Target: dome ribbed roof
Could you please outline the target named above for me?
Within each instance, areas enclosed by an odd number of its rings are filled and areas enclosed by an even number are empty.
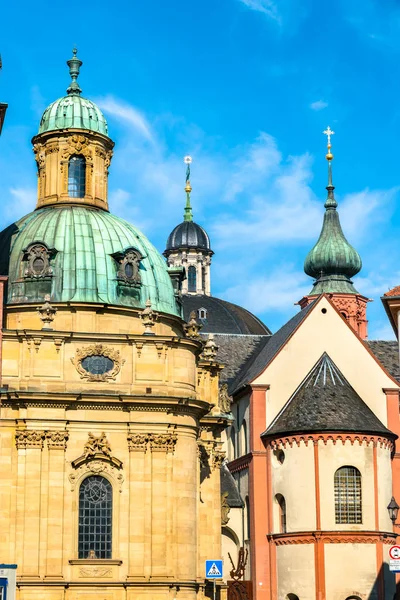
[[[197,249],[211,250],[209,237],[205,230],[199,225],[192,221],[184,221],[177,226],[176,226],[169,236],[166,245],[166,251],[180,249],[192,248]]]
[[[108,128],[106,120],[102,112],[95,103],[78,95],[68,95],[57,100],[47,107],[42,116],[39,128],[39,134],[49,131],[71,128],[83,129],[93,131],[108,136]]]
[[[177,306],[171,280],[164,259],[144,235],[132,225],[120,218],[100,209],[81,206],[66,205],[48,207],[34,211],[0,233],[0,273],[9,276],[8,303],[38,302],[43,299],[46,291],[41,292],[40,281],[28,283],[32,286],[39,285],[31,294],[36,294],[36,298],[26,297],[27,291],[24,275],[26,264],[23,260],[25,249],[34,242],[42,242],[55,251],[51,264],[53,272],[51,279],[51,300],[55,302],[85,302],[140,307],[144,308],[146,300],[150,298],[154,310],[180,316],[180,310]],[[135,295],[130,294],[127,288],[121,296],[117,278],[118,264],[113,255],[134,247],[144,256],[140,264],[141,286]]]

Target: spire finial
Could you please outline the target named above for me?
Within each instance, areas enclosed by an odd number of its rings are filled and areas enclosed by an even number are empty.
[[[186,196],[186,203],[184,215],[184,221],[193,221],[192,207],[190,201],[190,195],[192,188],[190,182],[190,166],[192,162],[192,157],[188,155],[184,157],[184,162],[187,166],[186,173],[186,184],[185,188]]]
[[[334,197],[334,187],[332,181],[332,165],[333,155],[331,151],[331,136],[335,134],[331,129],[329,125],[323,132],[327,137],[327,151],[326,158],[328,162],[328,187],[327,185],[328,197],[325,206],[326,209],[331,208],[335,209],[337,207],[337,203]]]
[[[82,91],[77,81],[81,65],[83,64],[81,60],[77,58],[77,50],[75,46],[72,51],[73,55],[71,59],[66,62],[69,68],[69,72],[71,77],[71,83],[66,92],[70,95],[80,95]]]

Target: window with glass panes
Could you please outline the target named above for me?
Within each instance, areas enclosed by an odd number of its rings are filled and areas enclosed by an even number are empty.
[[[82,198],[85,196],[86,180],[86,162],[84,156],[75,155],[70,158],[68,166],[68,196],[75,198]]]
[[[193,265],[188,268],[188,291],[191,292],[195,292],[196,290],[196,269]]]
[[[96,559],[110,559],[112,554],[112,487],[109,481],[103,477],[97,475],[93,475],[84,479],[80,487],[79,496],[79,524],[78,547],[78,557],[81,559],[91,558]]]
[[[335,474],[334,479],[335,511],[335,520],[337,524],[358,524],[362,523],[362,503],[361,480],[361,474],[357,468],[350,466],[345,466],[338,469]]]

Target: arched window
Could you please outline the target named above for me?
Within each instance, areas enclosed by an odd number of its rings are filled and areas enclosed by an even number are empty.
[[[188,291],[191,292],[195,292],[196,290],[196,268],[193,266],[189,266],[188,271]]]
[[[82,198],[85,196],[86,184],[86,162],[84,157],[79,155],[74,155],[69,159],[68,168],[68,196],[75,198]]]
[[[334,477],[335,514],[335,520],[337,524],[357,524],[362,523],[362,506],[361,483],[361,474],[357,468],[350,466],[343,466],[336,471]]]
[[[232,451],[233,455],[232,459],[234,459],[237,457],[236,440],[236,432],[234,427],[232,424],[231,429],[231,434],[230,434],[232,446]]]
[[[250,540],[251,535],[251,531],[250,506],[249,498],[250,497],[246,496],[245,501],[245,506],[246,516],[245,514],[246,522],[246,540]]]
[[[244,418],[242,422],[241,441],[241,446],[242,444],[241,450],[241,454],[247,454],[248,450],[248,443],[247,428],[247,424],[245,419]]]
[[[110,559],[112,555],[112,487],[109,481],[103,477],[97,475],[93,475],[84,479],[80,487],[79,494],[79,524],[78,547],[78,557],[81,559],[91,558],[96,559]]]
[[[198,310],[198,317],[203,320],[207,319],[207,310],[205,308],[201,308],[199,309]]]
[[[286,533],[287,531],[286,518],[286,502],[284,496],[280,494],[276,494],[275,498],[278,504],[279,508],[279,527],[280,533]]]
[[[299,600],[299,597],[295,594],[289,593],[288,595],[287,593],[286,600]]]

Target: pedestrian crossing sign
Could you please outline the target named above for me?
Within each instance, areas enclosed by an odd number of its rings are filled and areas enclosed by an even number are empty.
[[[223,560],[206,560],[205,567],[206,579],[219,579],[223,578]]]

